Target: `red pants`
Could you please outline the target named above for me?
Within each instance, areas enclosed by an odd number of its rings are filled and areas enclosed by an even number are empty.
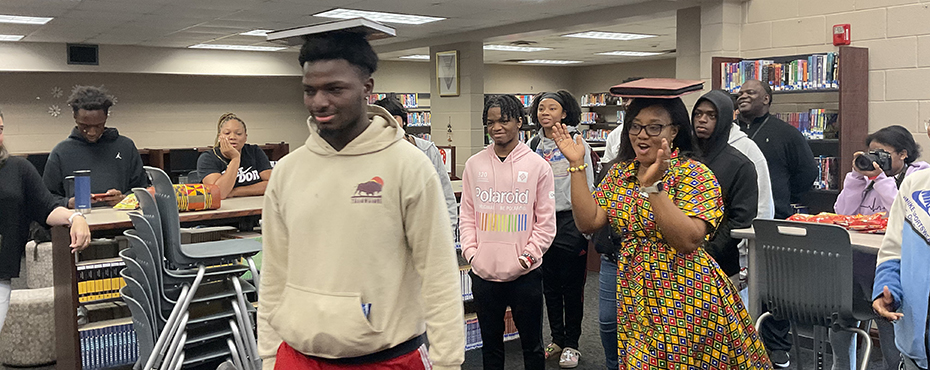
[[[314,359],[306,356],[295,350],[283,341],[277,352],[276,356],[275,369],[298,370],[417,370],[431,370],[432,366],[428,356],[428,352],[425,345],[421,345],[418,349],[395,358],[383,362],[360,365],[350,365],[334,364]]]

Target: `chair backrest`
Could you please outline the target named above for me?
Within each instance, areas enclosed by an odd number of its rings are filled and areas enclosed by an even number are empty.
[[[135,255],[135,260],[147,276],[154,276],[159,277],[162,271],[161,266],[155,262],[148,250],[143,240],[136,234],[136,230],[126,230],[123,235],[128,238],[130,249]],[[156,313],[160,315],[162,311],[160,295],[161,293],[160,277],[154,279],[148,279],[147,282],[149,289],[153,294],[152,303]]]
[[[184,256],[180,250],[181,246],[179,214],[177,202],[177,196],[173,185],[165,172],[158,168],[152,167],[145,167],[155,189],[155,201],[160,216],[164,246],[164,257],[170,265],[179,268],[195,267],[198,261],[192,261]]]
[[[124,281],[131,297],[137,301],[143,309],[147,319],[151,323],[156,322],[155,314],[152,302],[152,296],[147,295],[146,288],[135,278],[130,275],[128,267],[119,271],[120,276]]]
[[[137,340],[138,346],[138,360],[137,364],[140,368],[151,354],[154,348],[156,337],[156,333],[152,325],[151,321],[147,320],[145,314],[143,307],[133,296],[127,286],[120,289],[121,298],[126,302],[132,316],[133,326]]]
[[[141,188],[134,188],[133,191],[139,204],[143,215],[156,235],[160,250],[164,249],[163,234],[161,223],[161,218],[154,196],[145,189]]]
[[[128,248],[120,251],[119,255],[122,259],[126,267],[127,275],[132,278],[138,283],[149,303],[151,310],[150,312],[154,314],[156,307],[153,300],[153,297],[157,297],[158,292],[152,290],[154,279],[146,273],[137,260],[134,249]]]
[[[135,230],[134,234],[144,242],[144,247],[148,250],[148,254],[156,266],[158,275],[154,276],[156,284],[162,285],[162,271],[164,260],[163,251],[159,242],[160,237],[145,217],[136,212],[129,212],[128,214],[134,226]]]
[[[852,286],[852,249],[847,231],[840,226],[789,221],[755,219],[753,223],[759,266],[753,266],[753,274],[759,279],[760,299],[776,317],[788,319],[800,324],[830,326],[836,318],[853,318]]]

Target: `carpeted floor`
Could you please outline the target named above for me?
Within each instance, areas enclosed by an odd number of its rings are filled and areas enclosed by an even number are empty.
[[[597,317],[598,313],[597,291],[598,287],[598,274],[591,272],[588,276],[585,288],[585,315],[583,323],[579,350],[582,356],[577,369],[592,370],[606,369],[603,358],[603,350],[598,333]],[[505,370],[523,370],[522,353],[518,339],[505,343],[506,355]],[[481,349],[467,351],[462,370],[478,370],[482,369]],[[810,349],[802,349],[802,357],[801,361],[804,369],[817,369],[814,365],[815,357]],[[884,370],[880,351],[876,347],[872,353],[869,370]],[[547,361],[546,369],[560,369],[557,357]],[[544,344],[548,344],[551,339],[549,335],[548,321],[544,321]],[[829,353],[825,358],[824,369],[829,369],[832,362]],[[794,364],[787,369],[799,369]]]

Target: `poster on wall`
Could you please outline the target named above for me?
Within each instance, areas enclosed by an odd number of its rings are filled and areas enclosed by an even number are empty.
[[[437,83],[440,96],[460,96],[459,85],[458,52],[454,50],[453,51],[439,52],[436,53],[436,59]]]
[[[455,172],[455,146],[436,146],[440,154],[445,168],[451,179],[457,179]]]

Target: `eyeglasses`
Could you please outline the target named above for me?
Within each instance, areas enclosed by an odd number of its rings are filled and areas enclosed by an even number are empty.
[[[634,123],[632,123],[629,129],[629,135],[638,135],[644,128],[648,136],[656,136],[660,135],[663,129],[670,124],[661,125],[663,124],[657,124],[641,125]]]

